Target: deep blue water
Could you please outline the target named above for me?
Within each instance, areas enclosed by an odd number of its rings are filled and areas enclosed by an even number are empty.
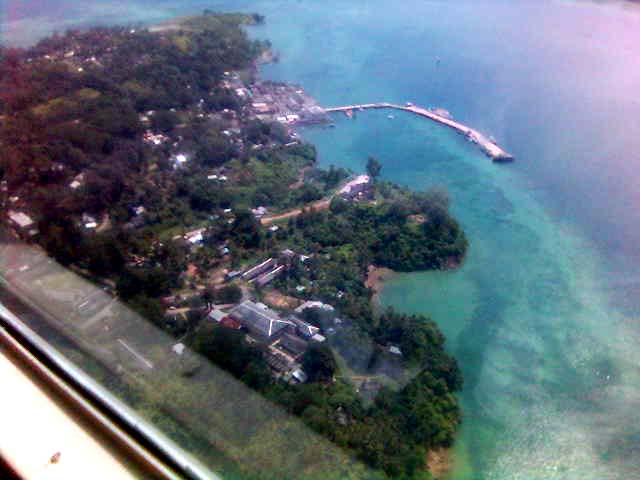
[[[2,2],[4,40],[25,43],[56,28],[99,22],[152,22],[205,8],[256,11],[267,15],[267,25],[252,29],[252,35],[272,40],[282,60],[265,68],[265,77],[297,82],[326,106],[375,101],[411,102],[446,108],[459,120],[497,138],[518,159],[513,165],[495,165],[456,134],[408,114],[398,114],[391,121],[384,112],[359,113],[354,121],[337,115],[335,129],[306,129],[303,134],[318,145],[322,163],[362,170],[368,154],[381,159],[385,177],[420,190],[437,184],[450,192],[453,210],[472,240],[469,255],[460,271],[400,275],[387,285],[382,301],[403,310],[430,314],[447,334],[449,350],[460,360],[467,381],[461,396],[465,410],[464,424],[456,450],[455,479],[640,479],[640,327],[639,227],[640,105],[636,97],[640,87],[640,10],[632,4],[546,1],[461,0],[456,2],[410,0],[399,4],[337,0],[322,3],[295,1],[186,2],[148,1],[79,3],[58,1]]]

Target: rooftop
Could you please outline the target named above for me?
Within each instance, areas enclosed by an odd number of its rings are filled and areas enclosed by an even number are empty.
[[[217,322],[220,322],[223,318],[227,316],[227,314],[222,311],[218,309],[212,309],[208,315],[209,318]]]
[[[334,311],[334,307],[328,304],[318,301],[307,301],[294,310],[295,312],[300,313],[309,308],[319,308],[328,311]]]
[[[34,222],[31,217],[26,214],[22,212],[10,211],[9,214],[9,218],[17,225],[22,228],[26,228],[32,226]]]
[[[270,309],[261,308],[255,303],[251,301],[246,301],[237,306],[231,311],[231,315],[240,321],[250,329],[268,338],[270,338],[288,325],[294,325],[290,321],[281,319],[277,313]]]

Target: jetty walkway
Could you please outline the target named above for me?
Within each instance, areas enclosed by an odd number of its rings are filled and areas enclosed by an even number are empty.
[[[446,126],[462,134],[470,141],[478,145],[483,152],[495,162],[510,162],[514,160],[513,156],[505,151],[493,141],[476,130],[430,110],[410,104],[404,106],[396,104],[383,102],[379,103],[374,103],[353,105],[328,108],[324,109],[326,113],[344,112],[345,113],[352,112],[356,110],[377,109],[391,109],[400,110],[416,114]]]

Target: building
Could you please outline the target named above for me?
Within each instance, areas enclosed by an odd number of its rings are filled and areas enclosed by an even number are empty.
[[[289,370],[292,366],[292,362],[283,354],[279,353],[276,351],[271,350],[265,354],[265,359],[267,363],[274,373],[278,376],[282,375]]]
[[[98,227],[97,219],[92,215],[85,213],[83,213],[82,218],[82,222],[85,228],[90,230],[95,229]]]
[[[293,262],[297,255],[296,254],[293,250],[289,249],[286,249],[281,251],[279,261],[280,264],[283,264],[289,267],[293,264]]]
[[[227,314],[218,309],[213,309],[208,313],[208,318],[216,322],[221,322],[227,315]]]
[[[365,192],[369,189],[371,178],[367,175],[359,175],[353,180],[347,183],[339,192],[340,195],[347,199],[353,199],[359,196]]]
[[[307,338],[311,338],[320,332],[320,328],[313,325],[295,316],[291,316],[290,319],[296,326],[296,330],[302,337]]]
[[[304,371],[300,369],[296,369],[292,374],[292,379],[297,382],[300,383],[304,383],[308,380],[308,376],[307,375]]]
[[[334,312],[334,307],[328,304],[318,301],[307,301],[295,309],[295,313],[301,313],[305,310],[309,308],[318,308],[330,312]]]
[[[267,213],[267,208],[263,206],[258,206],[258,207],[251,210],[252,214],[257,218],[261,218],[265,216]]]
[[[30,236],[34,235],[38,232],[34,221],[30,216],[23,212],[15,211],[9,211],[8,216],[13,225],[21,232]]]
[[[308,347],[308,342],[301,338],[286,332],[282,334],[277,346],[284,350],[296,359],[302,356]]]
[[[388,351],[392,354],[400,356],[402,356],[402,352],[400,348],[396,346],[393,345],[388,347]]]
[[[287,327],[296,327],[291,321],[282,319],[277,313],[268,308],[262,308],[255,303],[247,300],[234,308],[230,313],[231,318],[236,320],[246,327],[253,336],[260,340],[267,341],[275,340],[282,334]]]
[[[206,228],[202,228],[188,232],[184,235],[184,239],[186,240],[193,245],[202,243],[204,240],[204,233],[206,232]]]
[[[225,316],[218,324],[224,327],[236,330],[240,330],[242,328],[242,324],[233,318],[229,316]]]
[[[225,279],[226,281],[230,281],[237,277],[241,275],[243,273],[240,271],[231,271],[225,274]]]
[[[257,286],[262,287],[269,283],[278,276],[284,272],[286,267],[283,265],[281,265],[268,272],[262,274],[254,280]]]
[[[173,159],[173,165],[175,169],[176,169],[185,164],[188,160],[188,159],[187,155],[186,155],[182,153],[175,155]]]
[[[72,181],[69,185],[71,189],[75,190],[79,188],[83,185],[84,181],[84,173],[80,173],[74,177]]]
[[[242,275],[243,280],[251,280],[261,274],[267,271],[275,266],[275,260],[272,258],[270,258],[257,265],[248,269]]]

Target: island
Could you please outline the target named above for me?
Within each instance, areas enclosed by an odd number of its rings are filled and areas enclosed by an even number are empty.
[[[382,164],[369,157],[366,172],[350,172],[337,167],[318,168],[315,148],[301,138],[294,125],[321,120],[327,113],[300,86],[260,80],[259,63],[272,57],[269,42],[249,40],[244,27],[265,20],[259,15],[205,13],[152,28],[100,27],[54,35],[25,50],[3,47],[0,51],[0,185],[3,288],[38,288],[47,296],[46,261],[22,258],[18,245],[25,242],[100,288],[98,293],[57,296],[44,309],[72,312],[50,322],[57,333],[73,332],[71,358],[92,350],[102,357],[91,368],[170,437],[234,478],[430,478],[426,453],[452,445],[462,415],[455,394],[463,385],[457,361],[444,350],[445,339],[432,319],[377,307],[365,282],[372,267],[408,271],[455,268],[464,258],[469,242],[449,211],[447,193],[440,191],[415,192],[380,178]],[[226,419],[199,403],[219,390],[204,375],[208,361],[361,462],[333,464],[309,448],[298,454],[305,468],[293,467],[283,445],[274,445],[283,425],[264,417],[242,432],[242,448],[234,444],[233,418],[226,438],[214,437]],[[112,305],[121,301],[173,339],[170,345],[141,338],[146,328]],[[246,450],[265,461],[246,462]],[[60,276],[49,287],[58,289]]]

